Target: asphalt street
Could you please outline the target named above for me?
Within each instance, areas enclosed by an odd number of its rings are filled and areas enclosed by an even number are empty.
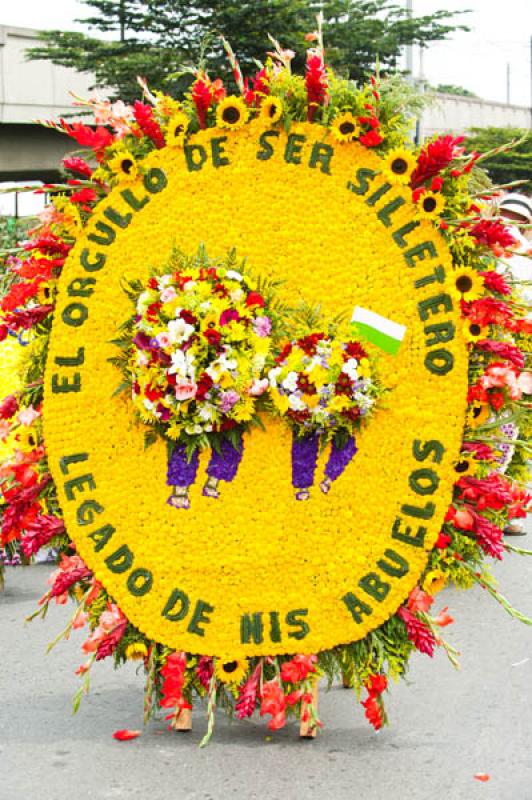
[[[44,622],[23,623],[44,590],[49,566],[7,569],[6,592],[0,596],[0,800],[145,800],[223,800],[227,798],[293,800],[305,797],[327,800],[418,800],[435,797],[458,800],[532,800],[532,629],[512,619],[482,591],[460,592],[447,590],[438,597],[436,609],[448,604],[456,623],[444,631],[461,653],[461,671],[455,671],[441,652],[433,660],[418,654],[413,660],[408,684],[393,685],[386,699],[391,726],[377,734],[367,724],[353,694],[339,687],[320,694],[320,711],[325,728],[316,740],[300,740],[295,723],[271,735],[262,720],[231,724],[219,713],[214,737],[206,750],[197,748],[207,726],[202,708],[194,712],[194,730],[190,733],[169,733],[163,720],[152,722],[139,739],[121,743],[111,737],[116,728],[142,728],[142,675],[132,666],[117,672],[105,661],[94,670],[91,693],[75,717],[71,712],[71,699],[80,681],[73,672],[83,659],[77,634],[45,656],[46,645],[67,622],[68,607],[53,608]],[[501,590],[520,610],[532,616],[532,559],[510,555],[495,571]],[[513,542],[532,549],[532,533]],[[485,772],[491,779],[482,783],[473,776]]]

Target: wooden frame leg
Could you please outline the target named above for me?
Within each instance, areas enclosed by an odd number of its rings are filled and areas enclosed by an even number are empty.
[[[182,732],[191,731],[192,729],[192,709],[183,708],[174,726],[176,731]]]
[[[307,738],[311,739],[316,737],[317,731],[317,726],[312,726],[310,718],[305,721],[301,718],[300,725],[300,738]],[[312,700],[311,706],[314,710],[314,711],[317,716],[318,704],[318,683],[316,682],[313,689]],[[309,707],[306,703],[302,703],[302,716]]]

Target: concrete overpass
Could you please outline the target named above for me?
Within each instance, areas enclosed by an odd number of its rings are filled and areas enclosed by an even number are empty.
[[[74,112],[69,91],[73,91],[87,97],[91,82],[90,77],[47,61],[25,61],[25,51],[38,43],[38,34],[36,30],[0,25],[0,182],[11,181],[41,180],[47,182],[58,178],[58,166],[65,153],[76,148],[72,140],[62,134],[35,124],[36,119],[57,120],[61,115],[71,118]]]

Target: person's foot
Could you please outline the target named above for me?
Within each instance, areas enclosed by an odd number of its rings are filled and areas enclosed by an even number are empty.
[[[209,477],[203,489],[203,496],[209,497],[214,499],[218,499],[220,495],[217,487],[219,482],[216,478]]]
[[[167,504],[174,508],[181,509],[190,509],[190,500],[189,500],[187,488],[176,487],[173,494],[167,499]]]
[[[327,477],[326,476],[320,484],[320,488],[321,490],[324,494],[328,494],[330,490],[332,485],[332,481]]]
[[[307,489],[301,489],[296,492],[296,499],[300,501],[304,501],[310,499],[310,491]]]
[[[511,523],[504,527],[503,532],[505,536],[522,536],[526,535],[526,531],[525,531],[523,526],[519,524],[515,523]]]

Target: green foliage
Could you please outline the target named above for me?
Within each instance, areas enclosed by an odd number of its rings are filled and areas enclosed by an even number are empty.
[[[436,92],[441,93],[459,96],[472,97],[477,97],[477,95],[469,90],[457,85],[453,84],[438,84],[434,89]]]
[[[460,27],[454,24],[455,15],[444,10],[420,17],[409,17],[404,7],[389,0],[326,0],[318,3],[311,0],[258,0],[237,2],[192,0],[121,0],[117,3],[106,0],[82,0],[94,14],[81,20],[97,31],[115,36],[106,41],[81,33],[46,31],[41,34],[42,45],[29,51],[30,58],[43,59],[95,75],[95,86],[114,87],[117,95],[128,102],[138,96],[137,75],[145,77],[150,85],[176,93],[185,89],[190,80],[182,68],[197,65],[205,54],[210,72],[228,78],[231,72],[218,35],[223,34],[231,43],[245,74],[252,73],[270,45],[268,34],[274,35],[284,48],[290,48],[297,53],[294,65],[299,70],[303,67],[305,34],[316,28],[316,14],[321,9],[324,15],[327,58],[332,67],[345,77],[360,80],[373,69],[378,58],[385,71],[396,69],[403,45],[441,40]]]
[[[518,180],[526,181],[518,191],[532,192],[532,134],[523,129],[511,128],[487,127],[489,128],[472,128],[468,140],[468,148],[483,153],[502,146],[512,141],[527,137],[513,148],[502,152],[496,153],[488,158],[483,164],[494,183],[499,185]]]

